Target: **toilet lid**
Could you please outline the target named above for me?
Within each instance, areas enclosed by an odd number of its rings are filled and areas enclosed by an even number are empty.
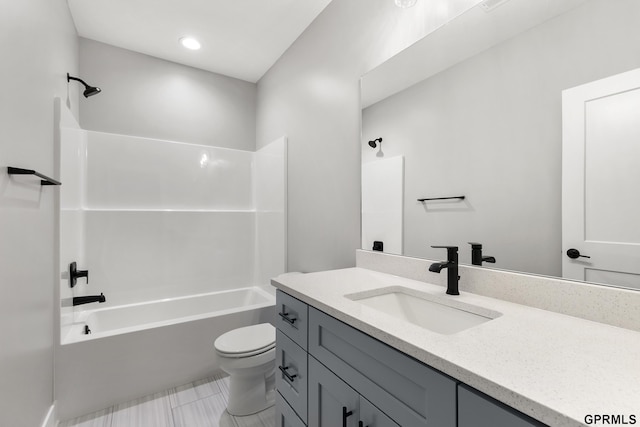
[[[215,340],[214,345],[217,351],[221,353],[237,355],[241,354],[250,353],[256,354],[267,350],[275,345],[275,329],[271,324],[263,323],[264,324],[253,325],[236,329],[228,332],[222,335]]]

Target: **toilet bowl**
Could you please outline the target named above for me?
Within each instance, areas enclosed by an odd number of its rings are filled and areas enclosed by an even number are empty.
[[[229,375],[230,379],[227,412],[232,415],[237,416],[249,415],[266,409],[274,404],[275,394],[275,329],[271,324],[265,323],[236,329],[223,334],[215,340],[214,346],[220,362],[220,368]]]

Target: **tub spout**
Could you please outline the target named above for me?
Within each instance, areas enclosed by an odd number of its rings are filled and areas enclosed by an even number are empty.
[[[106,299],[102,292],[100,295],[74,297],[73,300],[73,306],[79,305],[96,302],[102,303],[106,302]]]

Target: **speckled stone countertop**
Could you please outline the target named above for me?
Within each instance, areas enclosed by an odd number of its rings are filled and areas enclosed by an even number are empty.
[[[466,292],[458,296],[447,296],[441,286],[357,267],[307,274],[285,274],[272,280],[272,284],[283,291],[474,388],[550,426],[586,426],[585,416],[599,414],[632,415],[640,421],[640,332]],[[441,335],[383,313],[344,296],[391,286],[399,286],[501,313],[498,318],[451,335]]]

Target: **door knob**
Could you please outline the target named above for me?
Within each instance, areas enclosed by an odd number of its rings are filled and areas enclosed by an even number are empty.
[[[579,250],[572,248],[566,251],[567,256],[572,259],[576,259],[580,257],[588,258],[592,258],[590,256],[582,255],[580,254]]]

